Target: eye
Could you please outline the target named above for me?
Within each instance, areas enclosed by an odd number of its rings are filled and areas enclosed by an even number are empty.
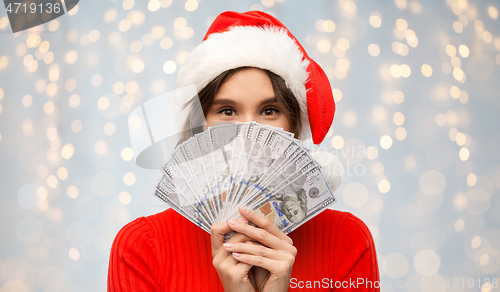
[[[218,113],[223,115],[226,116],[232,116],[236,115],[236,111],[234,109],[230,108],[224,108],[220,110],[219,109]]]
[[[279,110],[273,107],[267,107],[269,108],[265,108],[262,112],[262,115],[273,115],[278,113],[279,111]]]

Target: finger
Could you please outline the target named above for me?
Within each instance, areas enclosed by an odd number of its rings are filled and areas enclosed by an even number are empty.
[[[233,230],[229,228],[227,222],[214,223],[211,227],[212,255],[214,257],[220,253],[221,260],[227,257],[231,257],[230,253],[229,253],[221,247],[225,240],[225,235],[229,232],[233,232]],[[231,243],[236,243],[243,242],[251,240],[250,238],[242,234],[236,233],[227,241]],[[248,224],[247,220],[242,218],[238,221],[243,224]]]
[[[228,226],[227,222],[218,222],[220,223],[216,223],[212,224],[211,229],[211,233],[212,253],[213,253],[222,247],[222,245],[224,242],[224,235],[227,233],[232,231],[232,229]]]
[[[225,274],[229,273],[230,272],[244,272],[250,270],[251,266],[245,263],[243,263],[235,259],[232,255],[232,254],[224,250],[223,252],[228,254],[227,255],[227,256],[220,253],[214,258],[213,263],[216,270]]]
[[[283,250],[276,250],[273,252],[283,252],[287,254],[288,255],[284,257],[289,257],[289,255],[293,256],[293,258],[295,258],[297,254],[297,249],[295,246],[291,245],[282,245],[284,246]],[[253,241],[248,241],[244,243],[256,245],[261,245],[261,243]]]
[[[253,266],[242,262],[236,261],[238,263],[230,270],[228,270],[228,273],[233,280],[237,280],[239,282],[249,281],[251,283],[253,279],[251,279],[249,274],[252,267]],[[234,257],[233,260],[235,260]]]
[[[248,244],[259,245],[263,245],[258,242],[251,240],[247,240],[249,241],[244,242]]]
[[[291,239],[286,235],[275,225],[268,219],[250,210],[244,206],[240,206],[239,211],[242,216],[247,220],[253,223],[257,226],[267,231],[271,234],[282,240],[286,240],[286,241],[291,243]]]
[[[265,257],[270,259],[279,260],[283,260],[287,259],[286,254],[274,250],[260,244],[255,243],[251,242],[246,242],[244,243],[235,243],[237,244],[226,243],[223,245],[226,251],[234,253],[241,253],[259,256]]]
[[[280,275],[291,272],[289,268],[293,266],[293,261],[290,266],[285,262],[267,258],[266,257],[247,254],[241,253],[232,253],[233,257],[237,260],[243,263],[253,266],[257,266],[263,268],[267,270],[271,273]]]
[[[236,232],[247,236],[253,240],[274,249],[281,250],[283,247],[283,241],[278,238],[264,229],[255,227],[247,224],[242,224],[235,220],[228,220],[228,224],[232,230],[236,231]]]
[[[235,260],[237,262],[235,266],[235,269],[237,269],[238,273],[245,274],[249,275],[248,274],[248,273],[252,267],[252,265],[238,261],[232,257],[234,261]]]
[[[288,246],[284,246],[286,247],[282,249],[284,250],[272,250],[272,255],[267,257],[279,260],[285,260],[292,259],[294,262],[296,255],[297,257],[297,249],[292,245]],[[261,245],[260,243],[253,241],[247,241],[246,244],[257,245]]]
[[[217,258],[221,260],[214,266],[216,268],[217,272],[223,274],[221,275],[226,275],[230,274],[232,279],[244,280],[243,275],[247,275],[252,267],[252,266],[237,260],[230,254],[228,256],[222,259],[218,254]]]
[[[231,243],[235,244],[236,243],[240,243],[250,241],[252,241],[252,239],[245,235],[240,233],[235,233],[235,234],[231,239],[227,241],[227,243]],[[232,232],[232,229],[231,230]]]

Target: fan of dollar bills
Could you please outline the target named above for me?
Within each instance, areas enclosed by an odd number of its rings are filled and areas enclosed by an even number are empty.
[[[168,203],[180,214],[209,233],[211,224],[240,217],[238,207],[242,205],[269,219],[286,234],[292,231],[324,210],[335,201],[332,187],[323,174],[323,170],[319,163],[313,159],[308,148],[299,140],[293,138],[293,134],[278,128],[251,122],[246,123],[225,124],[209,128],[178,145],[170,160],[162,168],[164,175],[156,188],[155,195]]]

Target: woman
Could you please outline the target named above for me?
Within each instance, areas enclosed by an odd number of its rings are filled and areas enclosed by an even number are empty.
[[[244,291],[331,290],[341,288],[345,290],[377,291],[379,277],[374,243],[366,224],[351,214],[327,209],[287,236],[265,218],[247,209],[239,208],[243,218],[211,225],[211,236],[171,209],[155,215],[139,218],[123,227],[115,238],[111,253],[108,278],[108,291]],[[179,74],[177,86],[196,85],[204,114],[208,126],[217,122],[241,122],[252,121],[282,128],[295,134],[296,138],[305,139],[311,134],[315,144],[321,143],[331,125],[335,108],[331,89],[325,73],[307,54],[290,32],[275,18],[262,12],[253,11],[245,13],[227,12],[220,14],[210,28],[201,45],[194,49]],[[224,244],[224,235],[232,230],[237,233]],[[190,119],[198,118],[192,115],[185,122],[188,128]],[[339,185],[334,177],[330,183]]]

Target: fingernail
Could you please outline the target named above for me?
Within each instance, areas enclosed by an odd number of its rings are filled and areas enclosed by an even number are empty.
[[[236,220],[230,220],[227,222],[231,225],[236,225],[237,224]]]
[[[248,220],[247,220],[243,218],[240,218],[236,220],[241,223],[248,224]]]
[[[241,210],[243,213],[247,213],[249,210],[247,207],[243,206],[241,206]]]
[[[240,255],[240,253],[234,252],[233,253],[234,258],[235,257],[239,257]]]
[[[234,246],[232,245],[234,244],[229,243],[225,243],[223,244],[224,248],[228,249]]]

